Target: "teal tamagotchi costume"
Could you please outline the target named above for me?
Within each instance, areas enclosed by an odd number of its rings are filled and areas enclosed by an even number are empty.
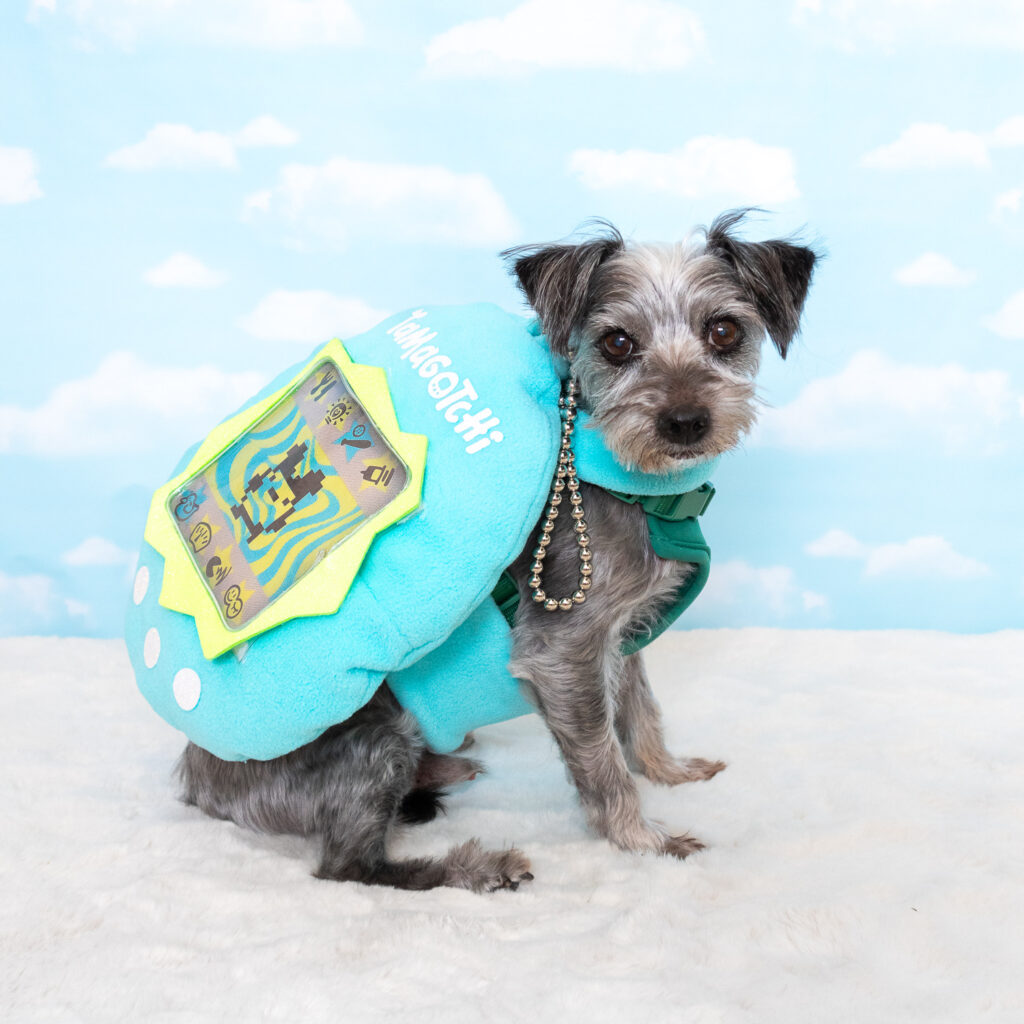
[[[516,593],[503,571],[525,547],[545,506],[560,444],[560,373],[535,323],[482,303],[463,307],[430,307],[399,314],[345,343],[334,340],[280,376],[185,455],[171,479],[153,495],[127,619],[126,641],[140,690],[157,712],[197,744],[225,760],[271,759],[299,747],[357,711],[386,679],[400,703],[414,714],[431,749],[453,751],[471,729],[534,711],[507,670]],[[580,413],[573,443],[579,477],[644,506],[656,554],[694,563],[697,569],[651,635],[657,635],[692,601],[707,579],[710,556],[697,522],[711,496],[711,461],[662,476],[624,470]]]

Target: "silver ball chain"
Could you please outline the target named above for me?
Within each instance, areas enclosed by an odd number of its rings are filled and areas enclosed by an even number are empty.
[[[565,396],[558,399],[562,420],[562,436],[556,472],[552,487],[546,516],[533,555],[529,585],[533,589],[532,599],[548,611],[569,611],[576,605],[584,603],[592,582],[592,555],[587,529],[571,443],[577,411],[576,406],[577,382],[575,377],[569,377]],[[580,563],[578,588],[571,597],[556,598],[548,597],[542,586],[542,576],[545,560],[565,489],[568,489]]]

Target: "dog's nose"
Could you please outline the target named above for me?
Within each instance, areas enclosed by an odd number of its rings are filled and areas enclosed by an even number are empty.
[[[710,427],[711,420],[709,410],[705,407],[684,405],[662,412],[657,421],[657,430],[662,437],[675,444],[686,445],[694,444],[706,435]]]

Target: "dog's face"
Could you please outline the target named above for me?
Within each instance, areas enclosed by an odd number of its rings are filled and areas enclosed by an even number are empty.
[[[754,243],[737,240],[732,234],[743,213],[729,213],[718,218],[704,235],[674,246],[628,245],[610,225],[600,238],[579,244],[526,247],[508,251],[521,286],[539,317],[553,351],[568,358],[580,385],[581,405],[590,412],[607,445],[625,466],[647,472],[666,472],[721,453],[735,446],[755,422],[757,407],[755,385],[762,340],[768,334],[784,358],[797,329],[816,258],[811,249],[782,240]]]

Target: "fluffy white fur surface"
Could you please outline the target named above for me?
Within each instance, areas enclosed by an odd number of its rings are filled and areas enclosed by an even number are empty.
[[[397,844],[402,853],[434,852],[475,835],[487,845],[517,844],[531,856],[536,880],[519,891],[482,896],[451,890],[411,893],[313,880],[314,850],[304,841],[256,836],[177,804],[170,773],[183,742],[141,701],[121,645],[112,641],[21,639],[0,641],[2,760],[0,1019],[21,1022],[417,1021],[668,1022],[675,1024],[1021,1021],[1024,1017],[1024,677],[1024,631],[972,637],[916,632],[858,633],[747,630],[669,633],[650,649],[649,666],[676,752],[725,759],[730,768],[712,781],[665,790],[640,783],[650,815],[705,839],[709,848],[685,862],[623,854],[588,833],[555,749],[535,716],[479,732],[475,753],[491,770],[452,794],[448,816],[406,832]]]

